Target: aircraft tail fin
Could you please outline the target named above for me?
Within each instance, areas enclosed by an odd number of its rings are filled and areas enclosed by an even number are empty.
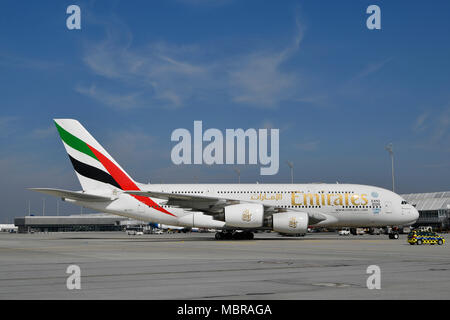
[[[54,119],[55,124],[82,187],[84,191],[101,190],[112,190],[116,189],[127,190],[139,190],[136,184],[133,180],[108,153],[82,125],[79,121],[72,119]]]

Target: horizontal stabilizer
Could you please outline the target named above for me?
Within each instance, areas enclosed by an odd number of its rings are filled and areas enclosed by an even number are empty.
[[[29,188],[29,190],[38,192],[58,197],[70,199],[78,201],[91,202],[105,202],[114,200],[114,198],[96,195],[84,193],[85,192],[71,191],[58,189],[44,188]]]

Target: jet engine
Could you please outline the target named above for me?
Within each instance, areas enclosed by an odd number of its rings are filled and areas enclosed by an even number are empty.
[[[227,227],[248,228],[257,228],[263,226],[264,210],[263,205],[259,204],[237,204],[225,207],[225,221]]]
[[[309,218],[308,220],[308,214],[303,212],[283,212],[281,213],[273,214],[272,218],[273,224],[273,230],[277,232],[289,234],[305,234],[307,231]]]

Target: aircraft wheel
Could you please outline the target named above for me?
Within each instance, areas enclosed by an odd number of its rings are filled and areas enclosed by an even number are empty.
[[[215,237],[216,240],[223,240],[224,237],[222,232],[216,232]]]
[[[232,233],[232,239],[234,240],[238,240],[242,239],[242,237],[241,232],[236,232],[236,231]]]
[[[248,232],[246,236],[246,239],[249,240],[253,240],[254,238],[254,234],[252,232]]]
[[[390,233],[389,235],[389,239],[399,239],[399,234],[397,233]]]
[[[232,240],[233,238],[233,233],[231,232],[228,232],[224,233],[224,239],[227,240]]]

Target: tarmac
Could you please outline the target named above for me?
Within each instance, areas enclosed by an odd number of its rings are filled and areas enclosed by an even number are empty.
[[[18,234],[0,233],[0,299],[64,299],[158,299],[170,300],[179,299],[224,299],[228,300],[327,299],[349,300],[368,299],[450,299],[450,245],[408,245],[405,235],[401,235],[399,240],[392,240],[386,235],[339,236],[335,233],[314,233],[301,237],[285,237],[272,233],[257,233],[254,240],[214,240],[214,233],[158,234],[132,236],[119,232],[86,232],[80,233]],[[79,266],[81,289],[68,290],[67,283],[72,274],[65,273],[70,265]],[[372,274],[367,272],[368,266],[378,266],[380,271],[380,289],[369,289],[367,283]]]

